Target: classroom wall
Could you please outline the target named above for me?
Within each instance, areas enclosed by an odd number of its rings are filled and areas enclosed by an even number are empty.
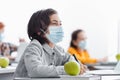
[[[18,45],[19,44],[18,41],[19,38],[24,38],[28,41],[29,41],[26,30],[28,21],[33,12],[34,12],[41,9],[52,8],[56,9],[58,11],[63,24],[63,26],[65,33],[63,42],[62,42],[58,44],[65,48],[66,51],[69,46],[71,31],[78,29],[84,29],[86,32],[88,39],[88,47],[87,45],[88,50],[92,57],[100,58],[105,56],[107,55],[111,56],[108,58],[112,61],[116,59],[114,57],[116,53],[118,53],[118,29],[118,20],[120,17],[120,9],[119,11],[120,4],[119,6],[120,1],[118,0],[18,0],[2,0],[0,6],[0,21],[4,22],[6,26],[5,29],[5,36],[4,41],[10,42],[14,43]]]

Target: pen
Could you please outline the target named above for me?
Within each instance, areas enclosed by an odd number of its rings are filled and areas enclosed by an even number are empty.
[[[76,57],[74,53],[73,56],[78,63],[79,63],[79,62]]]

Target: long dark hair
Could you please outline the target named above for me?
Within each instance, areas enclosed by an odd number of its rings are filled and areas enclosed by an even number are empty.
[[[37,39],[41,44],[48,43],[49,43],[49,41],[45,36],[45,32],[47,32],[49,24],[50,24],[50,16],[54,14],[58,14],[56,13],[58,12],[53,9],[49,8],[50,9],[41,10],[34,13],[33,14],[30,19],[28,25],[28,31],[27,29],[28,36],[30,40]],[[38,35],[38,32],[40,32],[40,35]]]
[[[79,32],[80,33],[84,31],[81,29],[77,29],[79,30],[76,30],[72,33],[71,38],[70,47],[77,48],[76,44],[75,46],[73,42],[73,41],[77,40]]]

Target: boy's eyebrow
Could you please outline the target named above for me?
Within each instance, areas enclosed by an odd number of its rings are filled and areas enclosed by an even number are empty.
[[[51,21],[58,22],[57,20],[53,20]],[[61,20],[60,22],[62,22]]]

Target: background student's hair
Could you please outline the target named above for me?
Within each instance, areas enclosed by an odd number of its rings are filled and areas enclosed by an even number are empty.
[[[50,21],[50,16],[54,14],[58,14],[56,13],[58,12],[53,9],[49,8],[50,9],[41,10],[34,13],[33,14],[30,19],[28,25],[28,36],[30,40],[37,39],[41,44],[48,43],[49,43],[49,40],[45,37],[45,33],[46,33],[51,22]],[[40,33],[40,35],[37,34]]]
[[[70,47],[77,48],[77,47],[78,46],[74,45],[73,41],[76,41],[78,37],[78,34],[84,31],[81,29],[77,29],[79,30],[76,30],[72,33],[71,38]]]
[[[4,28],[4,25],[1,21],[0,24],[0,29]]]

